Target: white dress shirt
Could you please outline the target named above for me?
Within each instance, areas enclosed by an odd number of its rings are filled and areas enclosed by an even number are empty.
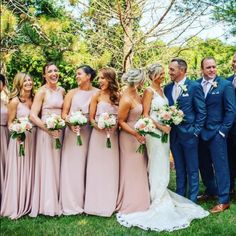
[[[201,83],[201,85],[202,85],[205,96],[206,97],[211,87],[214,80],[215,79],[206,80],[204,77]]]
[[[174,82],[174,85],[172,91],[172,96],[174,101],[176,102],[176,101],[180,94],[182,89],[181,88],[182,84],[183,86],[186,80],[186,78],[185,76],[182,80],[177,83],[178,82]]]

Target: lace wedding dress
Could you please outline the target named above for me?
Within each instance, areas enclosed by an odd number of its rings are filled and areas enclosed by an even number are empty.
[[[164,231],[172,231],[188,227],[193,219],[198,219],[206,217],[209,213],[202,208],[191,201],[167,189],[170,175],[169,160],[169,143],[162,143],[161,140],[150,136],[146,136],[146,144],[148,155],[148,168],[150,188],[151,202],[150,208],[146,211],[127,214],[117,214],[117,219],[120,224],[127,227],[136,226],[145,230]],[[150,115],[152,119],[157,120],[157,116],[153,110],[154,107],[161,107],[168,103],[167,98],[161,96],[153,90],[153,99],[151,105],[151,110]],[[161,131],[157,130],[155,131],[161,135]]]

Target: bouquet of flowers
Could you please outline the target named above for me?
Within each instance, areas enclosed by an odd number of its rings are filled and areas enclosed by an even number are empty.
[[[12,124],[11,124],[9,128],[10,132],[10,137],[14,139],[18,139],[20,141],[19,152],[19,156],[25,156],[24,143],[24,142],[26,138],[26,131],[27,131],[31,132],[32,128],[32,125],[29,120],[28,117],[21,117],[23,118],[18,118],[14,120]]]
[[[65,127],[65,122],[61,117],[61,116],[54,114],[52,114],[48,116],[45,122],[45,125],[48,130],[52,131],[59,130]],[[55,145],[56,149],[60,149],[62,145],[61,146],[60,139],[58,138],[56,138]]]
[[[183,111],[179,109],[177,104],[175,104],[171,106],[167,105],[165,105],[160,108],[156,109],[158,119],[161,123],[166,125],[170,125],[175,124],[173,125],[178,125],[183,121],[184,115]],[[167,143],[168,139],[168,134],[164,133],[163,132],[161,139],[162,143]]]
[[[147,134],[148,134],[154,137],[159,138],[161,137],[156,133],[155,132],[155,126],[153,122],[150,118],[141,118],[135,123],[134,127],[135,129],[140,135],[145,136]],[[136,152],[142,153],[143,155],[145,148],[145,144],[141,144],[137,150]]]
[[[100,129],[104,129],[107,128],[109,129],[113,127],[117,124],[116,116],[113,115],[105,112],[105,113],[100,114],[99,118],[98,119],[98,124],[97,124]],[[107,133],[106,146],[107,148],[111,148],[111,145],[110,134],[108,131]]]
[[[86,125],[88,121],[86,116],[80,111],[75,111],[77,112],[73,112],[66,118],[66,122],[70,125],[75,126],[84,126]],[[82,141],[80,133],[80,130],[78,130],[77,135],[77,145],[82,145]]]

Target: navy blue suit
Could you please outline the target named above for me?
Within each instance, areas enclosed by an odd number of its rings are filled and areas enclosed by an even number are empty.
[[[233,190],[234,188],[235,181],[236,177],[236,117],[234,121],[234,122],[229,132],[227,143],[228,145],[228,156],[230,175],[230,190]],[[233,75],[226,79],[229,80],[232,84],[234,77],[234,75]],[[236,98],[236,88],[235,90],[235,100]]]
[[[186,78],[185,83],[187,89],[186,93],[182,90],[177,100],[178,105],[180,109],[184,112],[184,121],[180,125],[172,127],[170,135],[170,145],[171,149],[174,159],[176,171],[176,186],[177,184],[176,192],[182,196],[186,196],[187,190],[188,188],[188,193],[187,195],[190,200],[196,202],[199,189],[199,176],[198,171],[199,167],[198,162],[198,137],[204,124],[206,116],[206,111],[204,99],[204,94],[201,85],[195,81],[190,80]],[[164,92],[169,101],[169,105],[173,105],[174,101],[172,96],[172,92],[174,85],[173,81],[164,88]]]
[[[225,204],[229,202],[229,195],[230,183],[228,163],[226,138],[234,120],[236,112],[235,95],[233,87],[230,82],[219,77],[216,77],[214,81],[217,86],[211,86],[211,87],[205,99],[207,112],[207,116],[205,124],[201,132],[201,137],[199,143],[199,166],[203,182],[206,187],[206,193],[209,195],[218,195],[220,204]],[[197,81],[201,84],[202,78]]]

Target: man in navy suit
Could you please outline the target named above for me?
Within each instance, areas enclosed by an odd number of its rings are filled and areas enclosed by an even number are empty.
[[[218,196],[219,203],[210,210],[213,213],[221,212],[229,208],[229,195],[230,183],[227,150],[227,145],[226,138],[235,118],[236,113],[235,94],[232,84],[228,81],[217,76],[217,72],[215,59],[211,57],[202,59],[201,66],[203,77],[197,81],[202,85],[205,96],[205,100],[207,112],[207,116],[205,124],[201,132],[201,137],[199,141],[199,165],[203,183],[207,187],[204,195],[200,196],[200,199],[206,199],[211,196]]]
[[[203,126],[206,116],[206,110],[203,90],[199,83],[186,78],[187,64],[184,60],[177,58],[172,60],[169,66],[169,74],[172,82],[164,88],[164,92],[169,101],[169,105],[177,104],[184,114],[184,120],[180,125],[172,127],[170,135],[170,146],[174,159],[176,171],[176,184],[177,186],[176,191],[180,196],[186,196],[194,202],[196,202],[199,189],[199,175],[198,171],[199,167],[198,162],[198,137]]]
[[[233,125],[229,132],[227,143],[228,145],[228,156],[230,175],[230,192],[231,194],[235,194],[235,188],[236,170],[236,117],[233,124]],[[229,80],[231,82],[235,90],[235,100],[236,98],[236,51],[233,57],[232,66],[234,72],[235,73],[226,80]]]

